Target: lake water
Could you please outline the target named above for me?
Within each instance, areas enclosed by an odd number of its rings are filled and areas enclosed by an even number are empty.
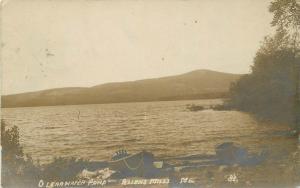
[[[288,138],[279,138],[273,133],[285,129],[283,126],[257,121],[248,114],[235,111],[218,111],[208,110],[193,112],[186,109],[186,105],[190,104],[203,105],[221,104],[221,100],[196,100],[194,101],[178,101],[110,104],[80,105],[64,106],[38,107],[15,108],[3,109],[2,118],[10,125],[16,125],[20,128],[21,143],[24,147],[25,152],[31,154],[34,159],[39,159],[42,163],[49,162],[54,156],[68,156],[85,158],[93,161],[100,160],[109,160],[115,151],[121,149],[125,149],[131,153],[143,150],[148,150],[158,157],[166,157],[183,156],[197,154],[214,154],[215,146],[224,142],[233,141],[249,149],[250,152],[258,152],[267,147],[273,149],[279,152],[286,152],[294,149],[296,142]]]

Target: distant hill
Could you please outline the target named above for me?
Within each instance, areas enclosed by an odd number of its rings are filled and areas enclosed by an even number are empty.
[[[108,83],[86,88],[82,87],[70,88],[61,88],[32,92],[2,96],[1,99],[2,103],[2,107],[18,107],[41,106],[66,105],[85,104],[111,103],[126,102],[156,101],[169,100],[201,99],[226,97],[229,89],[230,83],[236,81],[242,75],[225,73],[207,70],[197,70],[180,75],[158,78],[124,82]]]

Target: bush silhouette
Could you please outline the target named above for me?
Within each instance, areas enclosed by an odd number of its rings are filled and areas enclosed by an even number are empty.
[[[6,130],[6,126],[5,121],[1,120],[1,134],[2,156],[2,172],[1,176],[2,182],[2,187],[29,187],[38,177],[41,171],[38,165],[35,165],[32,159],[29,155],[25,155],[19,141],[19,131],[18,127],[14,126]]]

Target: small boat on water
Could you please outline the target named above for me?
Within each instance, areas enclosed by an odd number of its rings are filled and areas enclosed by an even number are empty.
[[[148,171],[153,169],[154,168],[153,164],[154,160],[154,158],[153,154],[145,151],[130,155],[125,151],[118,152],[113,156],[112,160],[108,163],[110,168],[111,169],[115,171],[121,172],[123,174],[127,176],[144,176]]]

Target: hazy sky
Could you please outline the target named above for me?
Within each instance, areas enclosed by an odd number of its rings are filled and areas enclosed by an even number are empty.
[[[2,94],[8,94],[59,87],[76,86],[90,86],[107,82],[133,80],[179,74],[198,69],[207,69],[235,73],[247,73],[257,50],[264,36],[271,33],[270,23],[272,16],[268,11],[269,0],[146,0],[22,0],[5,0],[2,6],[2,21],[1,25],[2,39]]]

